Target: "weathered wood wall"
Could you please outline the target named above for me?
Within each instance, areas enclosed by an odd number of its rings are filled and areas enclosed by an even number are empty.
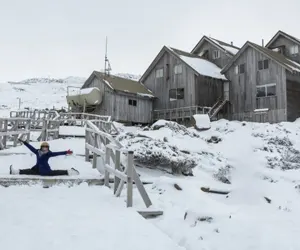
[[[296,61],[296,62],[300,63],[300,53],[297,54],[295,55],[290,54],[290,47],[297,44],[289,39],[288,39],[285,37],[280,35],[273,43],[268,46],[269,49],[277,48],[279,46],[285,45],[284,55],[292,60]],[[300,46],[298,45],[299,52],[300,52]]]
[[[287,120],[290,121],[294,121],[298,118],[300,117],[300,75],[298,74],[292,74],[288,72],[287,75]]]
[[[223,97],[223,82],[220,80],[204,76],[198,76],[196,80],[195,92],[196,94],[196,105],[199,106],[203,106],[212,107],[216,102],[218,98]]]
[[[176,57],[169,52],[165,52],[161,59],[157,63],[150,73],[143,82],[146,87],[152,91],[157,98],[154,102],[154,110],[166,109],[170,109],[191,106],[195,106],[196,103],[195,98],[195,78],[196,80],[195,72],[191,68],[184,64]],[[180,100],[170,101],[169,94],[170,89],[174,89],[176,88],[184,88],[184,99]],[[183,73],[175,75],[174,72],[174,66],[178,64],[182,64],[182,72]],[[156,70],[163,68],[164,72],[164,76],[161,78],[156,78]],[[166,71],[169,67],[169,73]]]
[[[230,54],[226,53],[218,47],[213,45],[210,43],[206,41],[205,40],[200,48],[196,50],[194,54],[200,55],[199,54],[204,50],[208,50],[208,55],[207,59],[212,62],[214,63],[221,68],[222,68],[229,63],[229,62],[233,56]],[[213,51],[215,50],[220,50],[220,57],[221,58],[213,59]]]
[[[258,61],[268,59],[263,54],[252,48],[248,47],[229,70],[226,74],[227,78],[231,80],[229,98],[231,103],[230,118],[236,120],[243,120],[260,121],[266,119],[270,122],[278,122],[286,120],[286,73],[285,69],[275,62],[269,59],[269,68],[264,70],[258,70]],[[276,83],[276,96],[256,98],[256,86],[262,85],[272,83]],[[245,63],[245,73],[243,74],[236,75],[234,67],[243,63]],[[256,109],[262,109],[264,108],[268,108],[271,110],[265,115],[259,115],[253,112]],[[267,116],[266,118],[262,118],[261,116]]]
[[[149,98],[140,96],[133,94],[114,91],[96,77],[95,76],[88,86],[84,86],[87,88],[92,87],[98,87],[103,94],[103,99],[101,104],[97,106],[96,110],[94,112],[95,114],[104,115],[110,115],[114,121],[124,122],[143,123],[150,123],[152,119],[151,117],[152,111],[152,105],[153,101]],[[129,105],[129,100],[137,100],[137,105],[135,106]]]

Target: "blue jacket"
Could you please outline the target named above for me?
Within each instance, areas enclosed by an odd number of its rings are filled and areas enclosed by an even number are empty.
[[[63,155],[67,155],[67,151],[55,152],[50,151],[50,150],[46,153],[45,154],[41,154],[41,151],[33,147],[33,146],[26,142],[24,142],[24,145],[31,151],[36,155],[37,161],[35,166],[33,167],[37,167],[40,175],[46,175],[50,173],[52,171],[49,165],[48,161],[50,157],[53,157]]]

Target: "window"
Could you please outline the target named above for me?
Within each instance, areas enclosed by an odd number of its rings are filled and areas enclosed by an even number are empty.
[[[220,51],[218,50],[214,50],[213,53],[213,59],[217,59],[220,58]]]
[[[290,47],[290,54],[293,55],[298,54],[299,53],[299,49],[298,45],[294,45]]]
[[[163,68],[159,69],[157,69],[156,72],[156,78],[162,78],[163,76]]]
[[[239,64],[241,65],[237,65],[235,68],[235,73],[237,74],[241,74],[245,73],[245,64]]]
[[[170,101],[181,100],[179,99],[184,99],[184,88],[178,88],[176,89],[170,89],[169,92],[169,97]]]
[[[129,105],[132,106],[137,106],[137,100],[135,100],[129,99],[128,102]]]
[[[268,69],[269,64],[269,60],[267,58],[266,60],[262,60],[258,61],[258,70]]]
[[[170,65],[168,64],[166,64],[166,79],[169,80],[170,76]]]
[[[177,74],[181,74],[182,72],[182,64],[178,64],[174,66],[174,73]]]
[[[256,97],[260,98],[258,97],[262,97],[275,96],[276,94],[276,85],[275,83],[271,83],[271,84],[262,85],[256,86],[257,91],[256,96]]]

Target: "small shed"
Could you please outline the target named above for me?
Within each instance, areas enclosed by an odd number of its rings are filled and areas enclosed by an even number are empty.
[[[95,104],[93,113],[101,115],[110,115],[114,121],[128,123],[132,123],[147,124],[152,122],[152,108],[154,96],[150,90],[148,89],[140,82],[112,75],[108,75],[101,72],[94,71],[86,81],[82,87],[82,89],[91,88],[96,88],[100,90],[101,102]]]

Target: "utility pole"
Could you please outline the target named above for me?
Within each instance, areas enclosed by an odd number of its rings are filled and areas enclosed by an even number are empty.
[[[104,71],[105,75],[109,76],[110,74],[111,69],[112,71],[110,64],[110,63],[107,56],[107,46],[108,42],[107,41],[107,36],[106,38],[105,53],[105,66]]]

